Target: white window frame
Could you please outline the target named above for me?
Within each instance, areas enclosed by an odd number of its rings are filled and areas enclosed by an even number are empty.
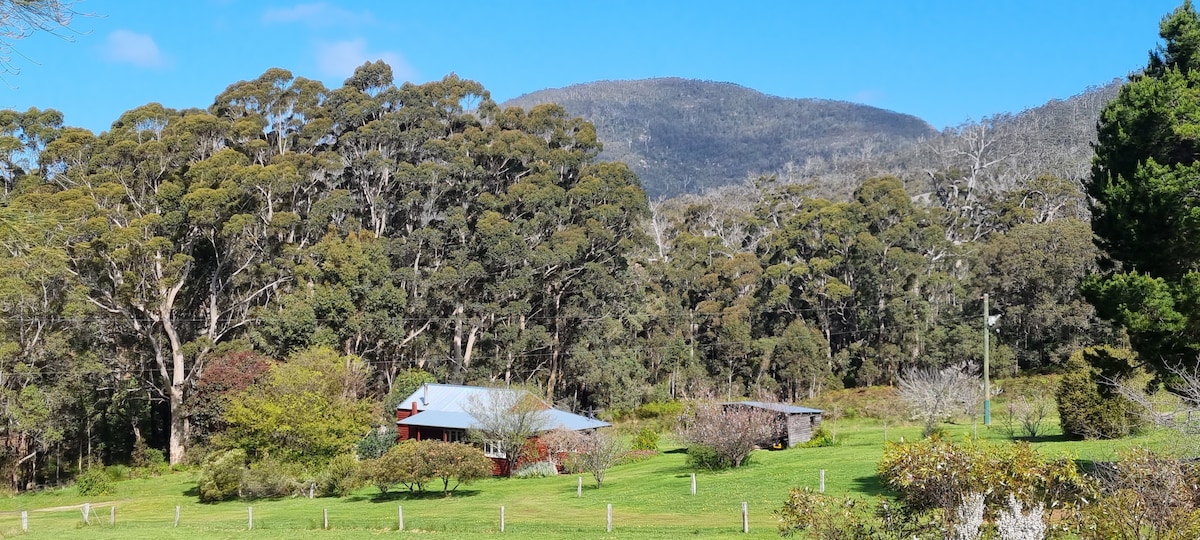
[[[497,440],[489,440],[483,442],[483,450],[486,456],[490,458],[505,459],[508,457],[503,450],[503,444]]]

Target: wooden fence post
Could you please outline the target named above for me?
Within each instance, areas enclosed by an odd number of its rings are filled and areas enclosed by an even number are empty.
[[[743,533],[749,533],[748,515],[748,507],[747,502],[743,501],[742,504],[742,523]]]

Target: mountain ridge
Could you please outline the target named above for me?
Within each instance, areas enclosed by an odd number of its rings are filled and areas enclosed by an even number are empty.
[[[765,174],[814,159],[835,160],[841,156],[897,150],[912,141],[937,135],[939,131],[916,116],[851,102],[816,98],[788,98],[770,95],[735,83],[669,77],[648,79],[596,81],[536,91],[505,101],[501,105],[527,108],[544,103],[558,103],[569,113],[592,121],[604,146],[600,159],[625,162],[639,175],[651,198],[701,192],[758,174]]]

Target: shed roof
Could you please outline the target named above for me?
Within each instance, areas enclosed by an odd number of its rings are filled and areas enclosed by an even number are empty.
[[[396,407],[403,410],[412,409],[414,402],[419,413],[398,421],[398,425],[404,425],[458,429],[468,429],[475,423],[475,419],[462,407],[473,399],[478,402],[487,404],[498,393],[518,393],[532,397],[528,392],[521,390],[430,383],[419,388]],[[609,423],[553,408],[546,403],[547,429],[563,428],[573,430],[583,430],[611,426]]]
[[[764,409],[787,414],[819,414],[824,412],[819,409],[810,408],[779,403],[774,403],[755,401],[743,401],[739,402],[728,402],[724,405],[740,405]]]

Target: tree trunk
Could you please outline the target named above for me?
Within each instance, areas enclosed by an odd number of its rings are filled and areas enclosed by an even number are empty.
[[[169,389],[170,421],[169,446],[169,464],[174,465],[182,462],[186,448],[185,444],[186,434],[186,425],[183,404],[183,386],[182,381],[178,384],[172,384]]]

